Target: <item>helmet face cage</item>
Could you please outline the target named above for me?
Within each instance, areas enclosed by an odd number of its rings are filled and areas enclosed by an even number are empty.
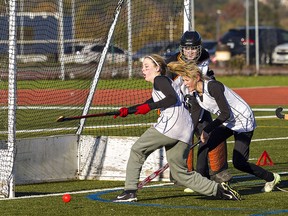
[[[193,60],[197,61],[200,57],[201,55],[202,45],[201,47],[202,41],[200,34],[196,31],[186,31],[182,36],[181,38],[180,45],[179,49],[183,57],[186,58],[184,54],[183,49],[189,49],[189,48],[197,51],[195,58]]]
[[[189,49],[189,48],[193,50],[196,50],[196,54],[194,59],[192,60],[196,61],[200,58],[202,51],[202,47],[201,45],[195,46],[184,46],[180,45],[180,51],[182,55],[182,58],[183,56],[186,60],[187,58],[184,54],[184,49]]]

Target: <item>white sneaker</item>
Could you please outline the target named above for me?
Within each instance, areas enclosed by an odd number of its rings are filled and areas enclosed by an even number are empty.
[[[183,192],[188,193],[193,193],[195,191],[189,188],[187,188],[183,190],[185,191]]]
[[[264,187],[262,190],[262,192],[271,192],[276,184],[277,184],[281,181],[280,176],[279,174],[275,173],[273,173],[274,177],[274,180],[270,182],[266,182],[265,186]]]

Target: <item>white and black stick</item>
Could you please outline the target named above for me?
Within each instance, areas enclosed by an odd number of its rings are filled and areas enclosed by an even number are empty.
[[[280,113],[284,110],[283,109],[282,107],[278,107],[275,112],[277,117],[280,119],[283,119],[288,120],[288,114],[284,114]]]
[[[155,178],[165,171],[169,166],[169,165],[167,162],[165,165],[157,170],[147,177],[142,181],[138,184],[138,189],[142,189],[144,185],[145,185],[150,182]]]
[[[150,182],[155,178],[165,171],[169,166],[169,165],[167,162],[165,165],[157,170],[147,177],[142,181],[138,184],[138,189],[142,189],[144,185],[145,185]],[[200,142],[201,144],[201,140],[198,141],[189,148],[192,149],[198,145]]]

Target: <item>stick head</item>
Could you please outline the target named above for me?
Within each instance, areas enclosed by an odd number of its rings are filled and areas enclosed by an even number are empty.
[[[283,109],[282,107],[278,107],[275,112],[277,117],[280,119],[284,119],[284,114],[281,113]]]
[[[56,122],[63,122],[65,118],[64,116],[61,116],[57,118]]]

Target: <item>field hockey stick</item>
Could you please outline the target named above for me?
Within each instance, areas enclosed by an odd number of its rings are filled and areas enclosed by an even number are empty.
[[[200,138],[196,143],[190,146],[190,149],[192,149],[201,143],[201,142]]]
[[[73,120],[85,118],[95,117],[99,117],[115,115],[119,115],[121,113],[118,111],[111,111],[113,112],[108,112],[93,114],[84,115],[80,116],[73,116],[69,117],[61,116],[58,118],[57,118],[56,122],[60,122]],[[128,112],[128,114],[132,114],[136,112],[136,110],[134,109],[129,109]]]
[[[165,171],[169,166],[168,162],[167,164],[166,164],[162,167],[157,170],[147,177],[142,181],[138,184],[138,189],[142,189],[144,185],[145,185],[150,182],[155,178]],[[197,146],[201,141],[200,139],[199,141],[196,141],[198,142],[194,144],[189,148],[191,149]]]
[[[145,185],[150,182],[155,178],[165,171],[169,166],[169,165],[167,162],[165,165],[157,170],[147,177],[142,181],[138,184],[138,189],[142,189],[144,185]]]
[[[284,110],[283,109],[282,107],[278,107],[275,112],[277,117],[280,119],[283,119],[288,120],[288,114],[284,114],[280,113]]]
[[[108,116],[113,115],[118,115],[121,113],[118,111],[114,111],[112,112],[108,112],[95,114],[91,114],[79,116],[73,116],[69,117],[61,116],[55,121],[60,122],[61,122],[73,120],[85,118],[96,117]]]

